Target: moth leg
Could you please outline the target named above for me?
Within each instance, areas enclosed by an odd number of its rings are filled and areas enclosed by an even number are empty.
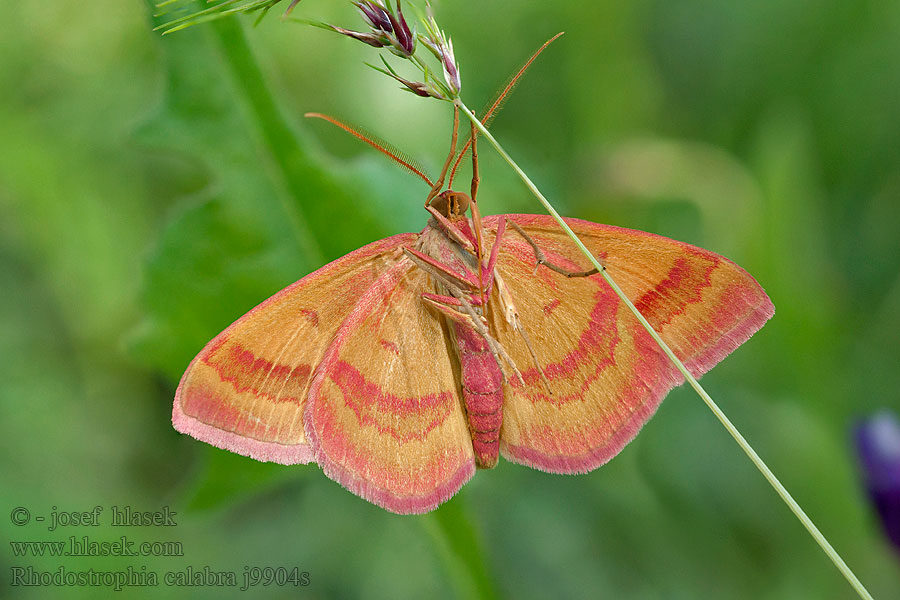
[[[427,293],[424,293],[420,296],[430,304],[435,303],[454,308],[462,306],[462,301],[455,297],[451,296]],[[469,299],[470,303],[474,306],[479,306],[479,301],[476,299]]]
[[[529,244],[533,248],[536,258],[536,268],[543,265],[552,270],[567,277],[586,277],[598,273],[596,267],[586,271],[570,271],[552,263],[547,260],[543,252],[524,230],[514,221],[509,221],[513,227]],[[605,265],[602,265],[605,271]]]
[[[474,255],[475,253],[475,247],[473,241],[469,238],[438,211],[430,205],[425,207],[428,212],[430,212],[443,232],[447,234],[450,238],[458,243],[462,246],[469,252]]]
[[[451,297],[445,297],[429,294],[423,294],[422,297],[424,302],[429,306],[440,312],[452,320],[467,326],[473,330],[477,331],[478,327],[475,323],[475,319],[469,314],[461,311],[462,303],[455,298]],[[480,321],[484,325],[484,317],[480,316]]]
[[[463,295],[456,296],[460,291],[451,287],[450,291],[460,302],[459,308],[454,311],[462,316],[467,318],[455,318],[454,320],[472,328],[485,339],[491,351],[500,366],[505,361],[513,371],[520,383],[524,386],[525,382],[520,372],[515,363],[500,343],[491,335],[486,325],[483,321],[483,316],[478,313],[467,299]],[[501,373],[506,381],[507,378],[506,374],[501,367]],[[449,318],[454,318],[451,314]]]
[[[487,342],[491,352],[498,364],[502,365],[504,361],[512,370],[516,378],[523,387],[525,383],[521,373],[513,360],[506,351],[504,347],[494,338],[488,333],[486,327],[481,334]],[[506,381],[509,378],[501,367],[501,374]],[[476,332],[480,329],[476,327]]]
[[[514,361],[499,342],[490,335],[484,316],[476,310],[463,291],[452,279],[447,277],[447,270],[438,263],[433,266],[428,263],[415,263],[437,278],[449,291],[452,296],[445,296],[433,294],[422,294],[423,301],[451,319],[471,328],[485,339],[499,365],[506,362],[513,371],[517,379],[524,385],[524,380]],[[506,380],[506,374],[501,367],[501,373]]]
[[[501,306],[505,316],[507,323],[511,325],[515,331],[521,335],[530,353],[535,366],[544,384],[545,389],[549,395],[553,395],[550,387],[549,382],[542,368],[539,360],[528,336],[518,317],[518,313],[510,293],[503,280],[498,272],[494,272],[493,277],[497,283],[497,288]]]
[[[495,238],[488,261],[487,265],[482,267],[482,282],[487,281],[487,286],[484,293],[489,296],[492,290],[496,264],[502,243],[502,239],[506,228],[506,218],[502,215],[499,221]]]
[[[422,294],[424,301],[455,321],[471,327],[486,340],[493,355],[500,365],[505,361],[512,369],[519,381],[524,385],[524,380],[514,361],[498,341],[491,336],[483,316],[473,307],[473,303],[467,299],[467,292],[481,291],[478,282],[472,281],[464,275],[460,275],[439,262],[420,252],[404,247],[403,251],[410,260],[434,277],[449,290],[452,298],[430,294]],[[506,380],[506,375],[501,367],[501,372]]]
[[[473,280],[466,275],[457,273],[445,265],[418,251],[404,247],[403,250],[407,257],[419,267],[446,284],[452,284],[455,288],[463,290],[474,290],[478,289],[478,282]]]
[[[522,337],[525,342],[534,363],[538,371],[546,391],[551,396],[553,393],[550,387],[549,382],[542,368],[529,338],[524,328],[520,327],[516,327],[516,329]]]

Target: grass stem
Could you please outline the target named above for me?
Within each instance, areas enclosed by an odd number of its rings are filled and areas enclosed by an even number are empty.
[[[531,180],[515,162],[474,114],[460,101],[460,109],[472,122],[480,132],[518,175],[532,193],[569,236],[648,332],[737,443],[822,549],[861,598],[868,600],[874,600],[853,572],[783,485],[705,390],[682,363],[596,259]]]

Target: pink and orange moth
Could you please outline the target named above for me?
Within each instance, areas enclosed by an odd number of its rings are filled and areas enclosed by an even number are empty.
[[[351,132],[401,163],[432,186],[424,204],[431,217],[422,232],[398,234],[369,244],[309,274],[257,306],[213,339],[189,365],[176,391],[172,420],[176,429],[215,446],[260,460],[288,464],[318,463],[325,474],[355,494],[390,511],[403,514],[428,512],[455,494],[479,469],[496,466],[500,454],[509,461],[552,473],[586,473],[606,463],[634,438],[670,389],[684,379],[638,321],[595,270],[586,270],[584,258],[550,216],[515,214],[481,217],[477,205],[478,170],[474,126],[470,141],[457,155],[458,108],[455,104],[451,150],[436,182],[356,130]],[[737,264],[712,252],[654,234],[574,219],[565,220],[694,376],[701,376],[755,333],[773,315],[774,307],[757,281]],[[472,148],[473,174],[470,194],[442,188],[452,157],[457,157],[450,179],[467,149]],[[500,101],[484,116],[489,120]]]

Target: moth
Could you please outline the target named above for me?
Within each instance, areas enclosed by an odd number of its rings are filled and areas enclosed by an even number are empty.
[[[631,312],[549,216],[517,214],[481,216],[477,206],[478,168],[474,126],[471,141],[473,175],[470,193],[441,188],[456,148],[459,110],[455,107],[450,155],[435,183],[406,163],[432,186],[425,203],[430,218],[422,232],[398,234],[369,244],[309,274],[257,306],[213,339],[189,365],[176,390],[172,419],[175,429],[212,445],[260,460],[288,464],[318,463],[325,474],[355,494],[390,511],[403,514],[428,512],[454,495],[479,469],[495,467],[501,454],[506,460],[553,473],[586,473],[607,462],[623,448],[653,414],[668,391],[684,380]],[[771,301],[755,279],[735,263],[710,251],[653,234],[570,218],[565,220],[695,377],[702,375],[756,332],[775,313]]]

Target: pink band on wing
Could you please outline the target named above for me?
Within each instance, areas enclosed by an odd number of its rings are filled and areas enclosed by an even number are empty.
[[[210,426],[186,414],[181,409],[180,402],[174,402],[172,418],[174,428],[178,431],[192,436],[219,448],[230,451],[262,461],[273,462],[286,465],[297,464],[307,464],[315,461],[309,444],[285,445],[273,442],[264,442]]]

